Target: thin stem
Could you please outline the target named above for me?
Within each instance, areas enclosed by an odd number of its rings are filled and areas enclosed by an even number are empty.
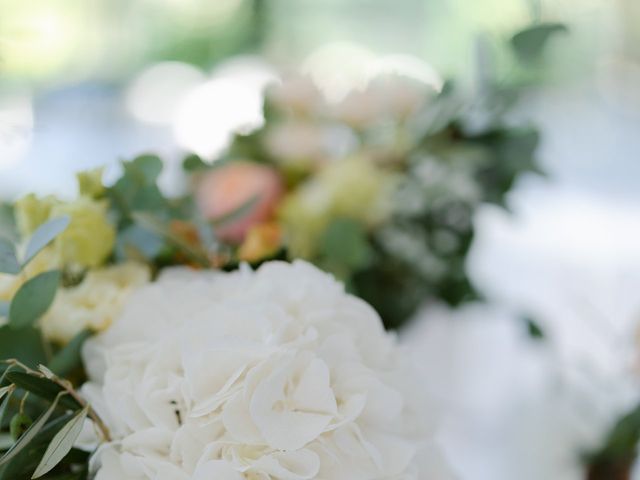
[[[39,371],[34,370],[15,359],[4,360],[4,363],[22,368],[25,372],[38,377],[47,379],[53,382],[62,388],[83,408],[88,406],[88,416],[98,428],[105,442],[110,442],[111,440],[109,429],[90,404],[76,391],[68,380],[62,379],[55,375],[46,375]]]

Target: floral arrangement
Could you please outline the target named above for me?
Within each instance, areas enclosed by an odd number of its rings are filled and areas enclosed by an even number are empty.
[[[188,199],[167,200],[155,185],[161,164],[156,157],[144,156],[124,164],[122,177],[110,187],[103,187],[100,170],[79,174],[79,198],[68,200],[30,195],[13,205],[13,235],[0,239],[0,355],[0,480],[37,478],[118,480],[159,479],[328,479],[446,479],[449,474],[432,441],[436,414],[412,372],[413,367],[393,335],[386,333],[378,313],[363,301],[345,292],[343,285],[307,262],[266,262],[254,272],[247,264],[232,272],[201,268],[226,263],[224,248],[206,249],[199,241],[189,241],[190,226],[182,218],[198,218]],[[232,237],[252,214],[232,211],[200,226]]]
[[[343,280],[351,291],[376,307],[388,328],[401,327],[424,301],[432,297],[454,305],[477,297],[465,271],[465,261],[474,235],[473,214],[483,202],[501,204],[519,174],[536,170],[534,156],[539,137],[534,129],[506,127],[503,110],[489,111],[458,94],[452,85],[445,84],[440,90],[418,80],[395,74],[376,75],[362,90],[354,90],[338,102],[328,101],[310,78],[295,77],[267,90],[264,127],[247,135],[238,135],[225,155],[210,165],[191,155],[184,164],[192,174],[197,200],[205,217],[212,220],[246,204],[249,210],[243,221],[218,231],[218,237],[239,259],[253,263],[273,258],[306,259]]]

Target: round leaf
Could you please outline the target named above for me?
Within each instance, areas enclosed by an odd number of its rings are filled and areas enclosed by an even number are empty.
[[[60,272],[56,270],[52,270],[41,274],[31,279],[21,286],[11,302],[9,313],[9,325],[13,328],[20,328],[30,326],[37,320],[47,311],[54,299],[60,279]]]

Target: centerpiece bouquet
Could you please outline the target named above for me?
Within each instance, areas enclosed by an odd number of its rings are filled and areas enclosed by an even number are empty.
[[[242,218],[242,210],[201,225],[198,241],[189,237],[191,223],[185,223],[185,211],[192,212],[188,199],[166,199],[155,184],[162,165],[157,157],[143,156],[124,164],[123,176],[111,187],[103,187],[100,170],[79,174],[79,197],[73,200],[30,195],[17,201],[12,210],[15,223],[0,242],[0,353],[0,479],[203,480],[406,479],[449,479],[446,463],[436,450],[432,433],[437,414],[414,377],[413,366],[392,335],[386,333],[377,312],[360,299],[345,292],[344,285],[307,262],[265,262],[255,271],[246,264],[232,272],[203,268],[227,264],[224,249],[204,246],[199,238]]]
[[[484,201],[501,204],[519,173],[536,170],[533,157],[538,138],[535,130],[508,127],[501,105],[473,108],[449,83],[435,87],[393,74],[380,76],[338,102],[328,102],[312,83],[302,77],[275,87],[266,95],[264,127],[246,135],[238,135],[223,158],[211,164],[192,154],[183,163],[192,187],[182,198],[167,198],[157,186],[163,163],[156,155],[144,155],[123,163],[121,177],[106,187],[99,169],[78,174],[78,197],[72,200],[29,194],[0,212],[0,480],[46,479],[149,480],[444,480],[452,477],[436,446],[433,431],[438,414],[394,335],[384,328],[401,326],[424,299],[437,298],[455,304],[475,296],[463,266],[473,235],[473,214]]]

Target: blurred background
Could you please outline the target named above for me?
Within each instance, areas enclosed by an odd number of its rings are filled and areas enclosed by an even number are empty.
[[[511,214],[489,205],[475,217],[477,235],[467,269],[489,302],[453,311],[440,307],[428,307],[402,336],[424,367],[424,377],[446,410],[441,439],[461,478],[472,480],[580,478],[580,454],[598,443],[616,417],[638,401],[636,339],[640,318],[640,16],[638,0],[326,0],[322,2],[307,0],[0,0],[0,200],[11,200],[29,191],[74,195],[74,171],[107,164],[107,178],[117,175],[120,160],[148,151],[159,152],[168,163],[161,184],[169,194],[181,192],[180,161],[187,150],[212,160],[226,147],[233,133],[261,125],[262,90],[279,69],[302,68],[323,86],[327,95],[339,95],[354,85],[367,69],[388,63],[434,80],[453,78],[471,91],[477,86],[483,43],[501,44],[533,21],[563,22],[570,32],[554,40],[544,67],[532,79],[537,87],[519,104],[512,121],[538,124],[543,136],[539,157],[547,176],[525,175],[508,198]],[[541,331],[534,342],[519,319],[524,315],[534,318]],[[513,73],[500,53],[492,65],[506,78]]]

